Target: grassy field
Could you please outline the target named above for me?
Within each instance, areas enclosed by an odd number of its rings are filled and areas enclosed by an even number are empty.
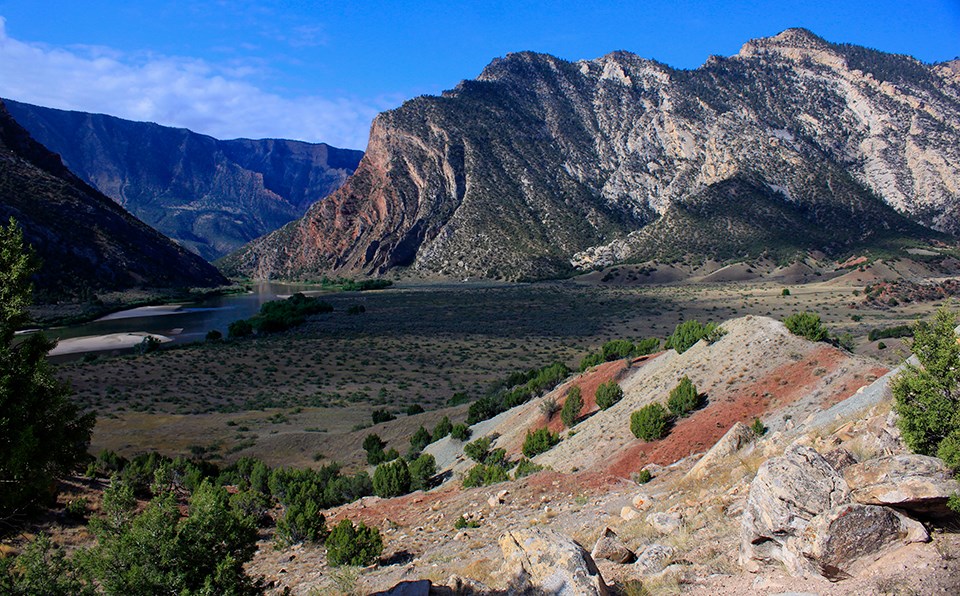
[[[109,358],[59,365],[59,375],[73,386],[78,401],[99,413],[92,449],[111,448],[127,455],[153,449],[172,454],[191,454],[228,460],[244,455],[263,457],[275,465],[337,460],[352,465],[362,464],[361,438],[375,431],[404,453],[406,437],[422,423],[429,429],[446,413],[456,422],[465,419],[465,407],[443,409],[454,393],[466,393],[471,400],[482,396],[488,384],[511,373],[562,360],[574,369],[582,357],[612,338],[666,337],[681,320],[718,321],[749,314],[781,318],[803,310],[819,312],[833,333],[850,333],[857,339],[857,351],[896,364],[906,355],[901,340],[885,340],[886,350],[865,338],[872,328],[908,323],[933,311],[942,302],[924,302],[889,308],[871,307],[864,301],[856,278],[844,284],[831,281],[794,285],[767,282],[747,283],[649,285],[572,281],[506,286],[423,285],[377,292],[335,294],[324,298],[335,305],[335,313],[317,316],[295,330],[263,338],[185,346],[144,355]],[[398,420],[369,429],[371,411],[382,407],[399,415]],[[413,403],[423,406],[428,412],[407,418],[400,412]],[[364,304],[364,314],[346,315],[348,306]]]

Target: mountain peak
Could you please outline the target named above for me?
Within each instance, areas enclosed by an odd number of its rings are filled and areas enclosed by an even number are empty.
[[[805,28],[791,28],[771,37],[753,39],[744,44],[737,56],[743,58],[747,58],[766,53],[774,53],[792,59],[812,57],[823,63],[826,56],[835,57],[834,46]],[[828,63],[834,61],[827,59]]]

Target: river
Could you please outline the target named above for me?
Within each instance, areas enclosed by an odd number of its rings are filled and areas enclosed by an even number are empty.
[[[204,340],[209,331],[218,329],[225,337],[230,323],[239,319],[248,318],[257,313],[263,303],[285,297],[297,292],[320,293],[317,286],[271,283],[262,283],[253,287],[250,293],[216,296],[197,302],[141,307],[116,312],[88,323],[52,328],[45,331],[49,338],[58,340],[59,344],[50,354],[51,360],[58,362],[75,359],[92,352],[109,353],[128,353],[148,334],[162,337],[163,343],[188,343]]]

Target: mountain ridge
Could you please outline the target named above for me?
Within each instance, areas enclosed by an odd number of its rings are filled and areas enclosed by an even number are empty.
[[[41,143],[62,156],[66,166],[92,186],[115,200],[137,217],[210,261],[303,215],[308,207],[340,186],[357,165],[363,152],[336,148],[323,143],[311,143],[282,139],[241,139],[221,140],[185,129],[131,121],[104,114],[59,110],[7,100],[10,113]]]
[[[537,278],[569,274],[576,255],[630,239],[626,260],[652,251],[634,242],[642,229],[689,196],[734,176],[758,177],[781,191],[782,200],[799,205],[809,228],[838,225],[834,238],[851,238],[828,251],[838,255],[863,245],[863,229],[888,243],[891,230],[900,232],[903,241],[944,238],[916,226],[915,222],[949,234],[960,233],[960,82],[947,68],[856,46],[830,43],[805,30],[793,29],[774,37],[748,41],[734,57],[711,57],[697,70],[679,70],[620,50],[593,60],[570,62],[544,54],[523,51],[493,60],[478,76],[437,97],[421,96],[375,118],[366,157],[347,184],[300,220],[224,259],[225,270],[260,277],[298,277],[330,273],[381,274],[399,267],[450,277]],[[828,213],[843,214],[843,222],[830,221]]]
[[[161,288],[206,287],[225,284],[226,280],[212,266],[129,214],[112,200],[95,190],[67,169],[58,156],[39,144],[8,113],[0,100],[0,220],[5,222],[12,216],[24,232],[24,237],[43,262],[35,284],[41,302],[88,297],[93,292],[141,287]]]

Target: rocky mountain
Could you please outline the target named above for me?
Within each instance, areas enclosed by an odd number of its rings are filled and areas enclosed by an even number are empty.
[[[952,235],[960,231],[960,78],[952,64],[924,65],[913,58],[828,42],[803,29],[791,29],[771,38],[749,41],[735,57],[712,57],[697,70],[679,70],[623,51],[575,64],[545,54],[517,53],[493,61],[479,76],[438,97],[421,96],[375,118],[365,159],[350,180],[327,200],[313,206],[304,218],[254,242],[225,261],[225,269],[261,277],[302,277],[324,272],[382,273],[398,266],[446,276],[521,278],[548,277],[621,260],[676,257],[685,254],[723,258],[818,249],[832,255],[935,236],[918,223]]]
[[[58,110],[5,100],[11,115],[41,143],[58,154],[73,172],[149,225],[211,261],[303,215],[309,206],[339,187],[356,168],[363,152],[318,144],[276,139],[255,140],[241,139],[222,141],[186,130],[126,120],[99,114]]]
[[[57,156],[35,141],[10,115],[0,101],[0,220],[5,222],[12,216],[23,229],[25,238],[43,261],[36,283],[40,302],[88,295],[92,292],[140,287],[163,288],[214,286],[227,282],[218,271],[198,256],[177,245],[128,213],[111,199],[92,188],[69,171]]]

